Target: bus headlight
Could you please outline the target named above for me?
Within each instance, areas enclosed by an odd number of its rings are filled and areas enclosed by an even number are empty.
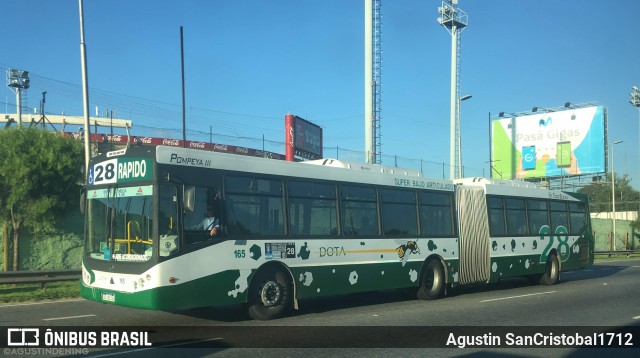
[[[89,286],[91,283],[91,276],[87,270],[83,267],[82,273],[83,283],[87,286]]]

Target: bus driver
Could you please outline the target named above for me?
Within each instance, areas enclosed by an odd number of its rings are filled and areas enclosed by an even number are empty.
[[[216,214],[213,206],[208,206],[207,211],[206,217],[198,224],[189,229],[196,230],[202,230],[209,231],[210,237],[214,237],[220,233],[220,228],[219,219]]]

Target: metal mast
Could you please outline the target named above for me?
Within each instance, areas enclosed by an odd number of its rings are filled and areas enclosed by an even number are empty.
[[[22,120],[23,96],[26,92],[30,85],[29,72],[22,70],[7,68],[6,73],[6,82],[7,86],[13,90],[16,94],[16,106],[18,121],[18,125],[22,127]]]
[[[366,163],[381,164],[381,115],[382,93],[382,81],[381,77],[382,63],[382,49],[381,30],[382,26],[381,5],[381,0],[365,0],[365,114],[365,143]]]
[[[639,108],[638,109],[639,127],[640,125],[640,89],[636,86],[632,86],[632,93],[629,94],[630,98],[630,99],[629,103],[635,107]],[[639,135],[639,144],[640,142],[640,133]]]
[[[459,161],[460,142],[459,144],[460,134],[460,126],[457,105],[459,94],[458,60],[459,54],[458,49],[459,45],[458,42],[462,31],[466,28],[468,19],[467,14],[457,7],[458,0],[444,0],[438,10],[440,16],[437,20],[439,24],[446,28],[452,37],[451,56],[451,91],[450,114],[450,125],[451,129],[450,136],[450,178],[452,179],[460,176],[458,159]]]
[[[83,105],[83,111],[85,120],[84,129],[84,143],[85,165],[85,177],[88,181],[89,172],[90,150],[90,140],[91,142],[90,133],[90,123],[88,79],[86,51],[86,47],[84,39],[84,27],[83,4],[82,0],[79,0],[80,36],[81,71],[82,75]]]

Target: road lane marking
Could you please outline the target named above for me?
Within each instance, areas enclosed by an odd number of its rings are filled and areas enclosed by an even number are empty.
[[[86,315],[71,316],[63,317],[49,318],[41,319],[44,321],[63,320],[68,319],[80,318],[93,317],[97,316],[94,314],[90,314]]]
[[[555,293],[558,291],[550,291],[546,292],[537,293],[522,295],[505,297],[499,298],[491,299],[480,301],[481,302],[488,302],[502,300],[518,298],[527,297],[531,296],[547,294]]]
[[[61,303],[72,302],[85,301],[84,299],[80,298],[81,299],[76,299],[60,300],[52,301],[36,302],[20,303],[4,304],[0,305],[0,308],[9,307],[25,306],[46,304]]]
[[[640,316],[635,316],[637,317],[633,317],[633,319],[640,319]]]
[[[216,338],[200,340],[196,341],[176,343],[175,344],[161,345],[153,347],[136,349],[134,350],[130,350],[122,352],[118,352],[110,353],[99,355],[91,355],[92,358],[104,357],[125,354],[134,353],[161,348],[165,348],[178,346],[185,345],[207,342],[219,340],[223,340],[223,337],[216,337]]]

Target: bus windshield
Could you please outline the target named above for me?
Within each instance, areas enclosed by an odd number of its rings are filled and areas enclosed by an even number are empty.
[[[108,188],[87,191],[88,206],[87,211],[87,240],[85,248],[86,254],[92,258],[109,261],[145,262],[151,259],[153,252],[152,236],[153,204],[152,198],[153,186],[143,186],[121,187],[112,186]]]

